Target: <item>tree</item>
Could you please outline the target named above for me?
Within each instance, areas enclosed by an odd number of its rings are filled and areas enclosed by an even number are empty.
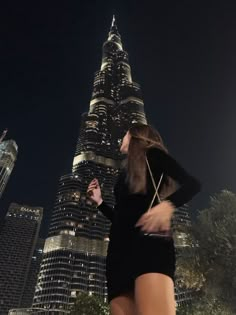
[[[213,296],[224,303],[231,305],[232,309],[236,309],[236,236],[236,195],[229,191],[224,190],[210,198],[210,207],[201,211],[198,217],[198,219],[194,228],[194,234],[199,244],[199,257],[201,270],[206,279],[204,287],[205,294],[209,296]]]
[[[186,315],[184,314],[205,315],[232,315],[236,313],[236,218],[236,195],[230,191],[224,190],[210,198],[210,202],[209,207],[200,211],[196,222],[193,227],[193,237],[195,240],[195,246],[193,260],[187,258],[179,264],[183,274],[183,285],[190,288],[195,286],[199,292],[196,299],[193,301],[192,306],[187,309],[180,307],[177,314]]]
[[[83,292],[79,292],[74,306],[72,312],[71,310],[71,315],[108,315],[110,314],[108,304],[106,304],[102,298],[96,295],[88,295],[88,293]]]
[[[200,261],[198,253],[196,249],[195,248],[191,248],[189,249],[185,249],[185,252],[181,254],[177,257],[176,270],[176,284],[179,289],[199,291],[203,287],[204,283],[206,280],[200,268]],[[186,251],[190,252],[188,256],[186,252]]]
[[[199,299],[195,299],[192,303],[193,304],[181,306],[177,308],[177,315],[233,315],[236,313],[233,313],[231,308],[227,305],[219,301],[212,297],[203,297],[199,296]]]

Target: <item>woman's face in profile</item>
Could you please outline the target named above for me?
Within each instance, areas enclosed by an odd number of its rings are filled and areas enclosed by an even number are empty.
[[[120,152],[124,154],[127,154],[128,153],[128,149],[131,136],[130,135],[129,131],[127,131],[127,132],[123,138],[122,143],[120,148]]]

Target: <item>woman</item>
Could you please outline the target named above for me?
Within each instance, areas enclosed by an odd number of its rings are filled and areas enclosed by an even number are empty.
[[[168,153],[158,132],[148,125],[135,124],[131,127],[124,137],[120,149],[122,153],[127,155],[126,162],[119,176],[114,189],[116,203],[114,208],[109,207],[102,199],[101,190],[97,179],[92,180],[88,187],[90,198],[97,204],[97,208],[112,222],[107,257],[107,267],[106,272],[108,287],[108,298],[112,315],[175,315],[174,284],[175,260],[175,250],[172,236],[162,237],[153,237],[153,233],[170,231],[172,215],[175,209],[188,202],[200,189],[200,183],[186,172]],[[154,203],[153,207],[147,212],[149,206],[155,192],[151,172],[157,186],[163,173],[163,177],[159,189],[159,193],[164,200]],[[175,181],[180,185],[173,191]],[[148,163],[151,171],[149,171]]]

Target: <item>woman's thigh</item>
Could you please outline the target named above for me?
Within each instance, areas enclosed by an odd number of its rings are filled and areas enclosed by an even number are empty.
[[[168,276],[163,274],[157,273],[146,273],[136,278],[135,283],[135,302],[137,313],[137,315],[158,315],[156,314],[165,315],[176,315],[176,305],[174,295],[174,284],[172,279]]]
[[[135,308],[134,298],[134,294],[132,293],[124,293],[119,296],[112,299],[110,303],[110,305],[111,315],[136,315]]]

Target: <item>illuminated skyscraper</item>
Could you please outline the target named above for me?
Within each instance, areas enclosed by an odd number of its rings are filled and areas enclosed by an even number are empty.
[[[139,85],[132,80],[131,71],[127,52],[123,50],[121,39],[114,16],[107,40],[103,44],[101,68],[95,74],[93,90],[88,113],[82,115],[81,127],[72,169],[72,173],[61,177],[50,226],[49,233],[44,249],[44,256],[39,275],[34,300],[34,307],[49,309],[57,314],[67,314],[76,297],[76,293],[80,290],[98,294],[106,298],[105,260],[107,248],[110,223],[91,203],[86,196],[86,191],[89,183],[94,177],[98,178],[102,188],[104,200],[112,206],[114,202],[113,189],[119,170],[122,157],[119,150],[120,143],[127,130],[134,122],[147,123],[144,111],[144,106]]]
[[[88,112],[82,115],[80,131],[72,168],[72,172],[61,177],[53,211],[49,231],[49,236],[46,240],[43,259],[40,270],[34,299],[33,308],[45,308],[45,314],[61,315],[70,313],[70,309],[74,302],[78,291],[85,291],[91,294],[95,293],[107,298],[105,271],[105,264],[110,224],[104,216],[98,211],[87,197],[86,192],[88,185],[93,178],[98,178],[102,189],[103,198],[107,204],[114,206],[113,188],[118,174],[122,157],[119,149],[123,136],[132,124],[138,122],[145,124],[147,123],[144,111],[144,105],[141,94],[140,86],[132,80],[131,69],[128,59],[128,54],[124,50],[114,16],[107,40],[103,44],[101,68],[95,74],[92,95]],[[176,211],[175,223],[179,226],[183,225],[190,226],[190,221],[186,209],[182,207]],[[187,238],[185,230],[181,230],[178,234],[178,247],[187,247]]]
[[[175,243],[177,262],[177,267],[179,262],[178,258],[184,259],[184,257],[188,258],[189,256],[194,254],[192,249],[193,245],[191,238],[192,226],[189,213],[189,208],[187,204],[175,210],[173,220],[173,226],[175,233],[174,232],[175,239]],[[188,304],[191,299],[194,291],[183,287],[182,280],[184,279],[178,277],[178,273],[176,273],[175,286],[175,290],[176,300],[178,305],[184,305]],[[181,286],[177,285],[181,282]]]
[[[38,235],[42,218],[43,209],[39,207],[30,207],[12,203],[10,206],[4,221],[2,224],[0,231],[0,314],[4,315],[8,314],[9,309],[22,306],[25,292],[29,290],[26,286],[30,285],[32,290],[32,281],[28,278],[31,264],[32,258],[38,238]],[[34,287],[36,283],[36,278],[33,285]]]
[[[0,199],[2,195],[8,181],[11,173],[14,167],[15,162],[17,157],[18,148],[14,140],[6,140],[4,141],[0,141]]]
[[[39,272],[40,266],[42,259],[43,251],[45,240],[40,238],[39,238],[35,246],[33,254],[31,258],[31,262],[24,290],[22,297],[21,304],[20,303],[21,308],[28,308],[32,306],[35,289],[35,288],[37,281],[37,277]]]

